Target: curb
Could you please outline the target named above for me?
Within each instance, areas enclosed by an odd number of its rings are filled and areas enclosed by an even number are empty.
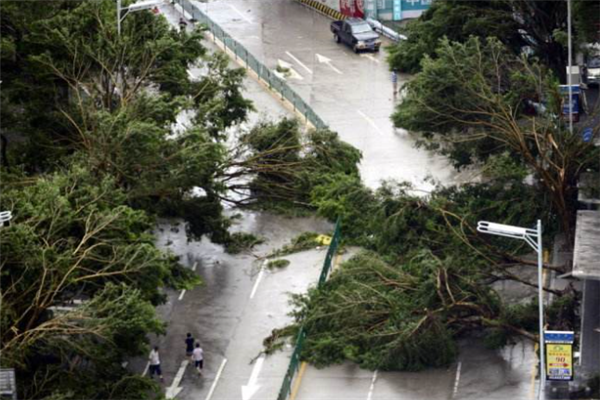
[[[325,16],[335,20],[343,20],[347,18],[347,17],[338,11],[335,10],[316,0],[294,0],[305,6],[312,9]]]

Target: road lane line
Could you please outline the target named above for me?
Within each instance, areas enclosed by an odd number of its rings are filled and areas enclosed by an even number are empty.
[[[383,134],[383,133],[373,120],[363,112],[361,110],[357,110],[358,113],[376,130],[378,134]]]
[[[301,384],[301,382],[307,366],[307,362],[302,362],[299,371],[298,375],[295,380],[290,396],[290,400],[295,400]]]
[[[186,289],[182,289],[182,291],[178,299],[180,301],[182,300],[186,292]]]
[[[205,400],[210,400],[215,390],[226,363],[227,363],[227,359],[225,358],[224,358],[220,366],[214,381],[207,396]]]
[[[286,51],[286,54],[293,60],[297,63],[309,73],[309,74],[313,74],[313,71],[304,64],[297,58],[288,51]]]
[[[362,54],[359,56],[366,58],[367,58],[376,63],[378,64],[381,62],[378,59],[373,56],[369,54]]]
[[[255,295],[259,284],[262,279],[264,272],[265,261],[261,264],[260,271],[251,293],[250,295],[250,299],[252,299]]]
[[[453,398],[456,396],[458,391],[460,378],[461,368],[461,362],[458,362],[457,370],[455,380],[452,397]]]
[[[367,399],[368,400],[372,400],[372,396],[373,394],[378,371],[376,369],[375,371],[372,378],[368,394]]]
[[[194,271],[195,271],[198,263],[197,260],[192,267],[191,270]]]
[[[144,370],[141,375],[141,376],[145,376],[149,369],[150,363],[149,361],[148,361]]]
[[[240,11],[234,6],[230,4],[229,3],[229,7],[235,12],[243,19],[247,22],[252,24],[254,22],[251,20]]]

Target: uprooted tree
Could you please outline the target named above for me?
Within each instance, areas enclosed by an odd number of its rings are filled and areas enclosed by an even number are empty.
[[[356,178],[339,178],[314,189],[313,202],[325,217],[340,216],[344,240],[367,249],[341,265],[323,286],[293,297],[295,323],[282,330],[276,330],[265,342],[268,348],[276,348],[283,339],[303,328],[306,334],[302,354],[303,358],[318,366],[350,360],[365,368],[389,370],[416,370],[447,365],[454,360],[458,350],[457,340],[465,334],[480,332],[490,346],[502,346],[515,336],[537,341],[537,305],[534,300],[514,304],[505,301],[493,287],[494,282],[512,280],[535,289],[537,284],[528,279],[527,271],[535,272],[535,263],[524,257],[529,249],[518,241],[482,238],[475,229],[476,222],[484,217],[496,221],[526,225],[542,213],[547,204],[536,189],[522,184],[516,178],[502,178],[483,184],[472,184],[457,188],[438,189],[425,199],[411,195],[409,186],[388,184],[374,192],[365,188]],[[547,317],[553,326],[576,327],[576,293],[570,288],[560,291],[544,287],[556,295],[554,304],[547,308]],[[544,221],[550,225],[552,217]]]
[[[2,194],[0,209],[13,211],[12,226],[1,228],[1,366],[17,369],[19,398],[137,399],[152,396],[159,386],[121,366],[127,358],[145,352],[148,334],[161,334],[165,328],[155,317],[154,306],[164,301],[164,287],[189,287],[198,283],[197,276],[178,265],[175,257],[156,248],[152,232],[156,216],[183,217],[191,238],[205,235],[217,243],[230,244],[238,238],[227,231],[231,221],[223,215],[223,201],[239,201],[231,190],[239,187],[246,202],[270,196],[269,200],[302,203],[324,170],[355,174],[359,153],[328,131],[313,131],[305,141],[299,125],[291,121],[262,124],[236,139],[230,133],[239,131],[253,105],[240,94],[244,70],[230,68],[224,55],[209,55],[201,43],[203,31],[175,32],[163,17],[147,12],[132,13],[123,22],[122,35],[116,35],[115,2],[54,1],[40,2],[2,2],[1,75]],[[191,80],[187,69],[196,66],[203,72]],[[276,137],[295,137],[293,147]],[[270,137],[275,140],[272,146],[259,143]]]
[[[398,106],[393,118],[395,125],[419,133],[426,139],[435,139],[434,147],[454,160],[457,167],[488,160],[492,156],[503,156],[524,167],[535,175],[536,181],[551,201],[553,211],[558,217],[563,230],[571,239],[574,225],[573,218],[576,190],[576,181],[581,171],[592,167],[598,151],[591,143],[584,142],[577,130],[572,135],[563,120],[559,119],[561,106],[557,83],[552,74],[540,64],[523,57],[515,57],[495,38],[483,42],[475,37],[463,44],[446,40],[440,42],[435,60],[426,56],[422,63],[423,70],[406,87],[406,99]],[[600,128],[596,126],[593,134],[598,135]]]

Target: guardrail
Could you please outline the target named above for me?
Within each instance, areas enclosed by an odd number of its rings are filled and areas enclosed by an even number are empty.
[[[179,5],[187,17],[194,20],[198,23],[205,25],[212,34],[214,40],[222,43],[224,48],[230,51],[236,59],[243,62],[247,69],[251,69],[256,75],[258,79],[262,81],[273,91],[277,93],[281,96],[281,100],[286,100],[290,104],[294,111],[300,114],[314,127],[318,129],[326,128],[327,125],[315,112],[287,83],[254,57],[244,46],[234,39],[226,32],[195,4],[187,0],[175,0],[175,3]]]
[[[296,338],[296,345],[292,354],[289,366],[283,381],[277,400],[286,400],[290,394],[293,381],[296,373],[300,366],[300,356],[306,335],[304,328],[301,328]],[[332,237],[318,282],[318,287],[322,286],[326,281],[329,274],[333,266],[332,264],[333,258],[337,251],[340,241],[341,236],[340,231],[340,220],[338,217]]]

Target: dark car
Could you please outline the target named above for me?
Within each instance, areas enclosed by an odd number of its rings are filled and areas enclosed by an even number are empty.
[[[364,20],[356,18],[350,18],[345,20],[332,22],[330,27],[331,31],[334,35],[334,40],[338,43],[342,42],[348,45],[357,53],[362,50],[366,50],[379,51],[382,42],[379,39],[379,34],[373,31],[369,24]]]

